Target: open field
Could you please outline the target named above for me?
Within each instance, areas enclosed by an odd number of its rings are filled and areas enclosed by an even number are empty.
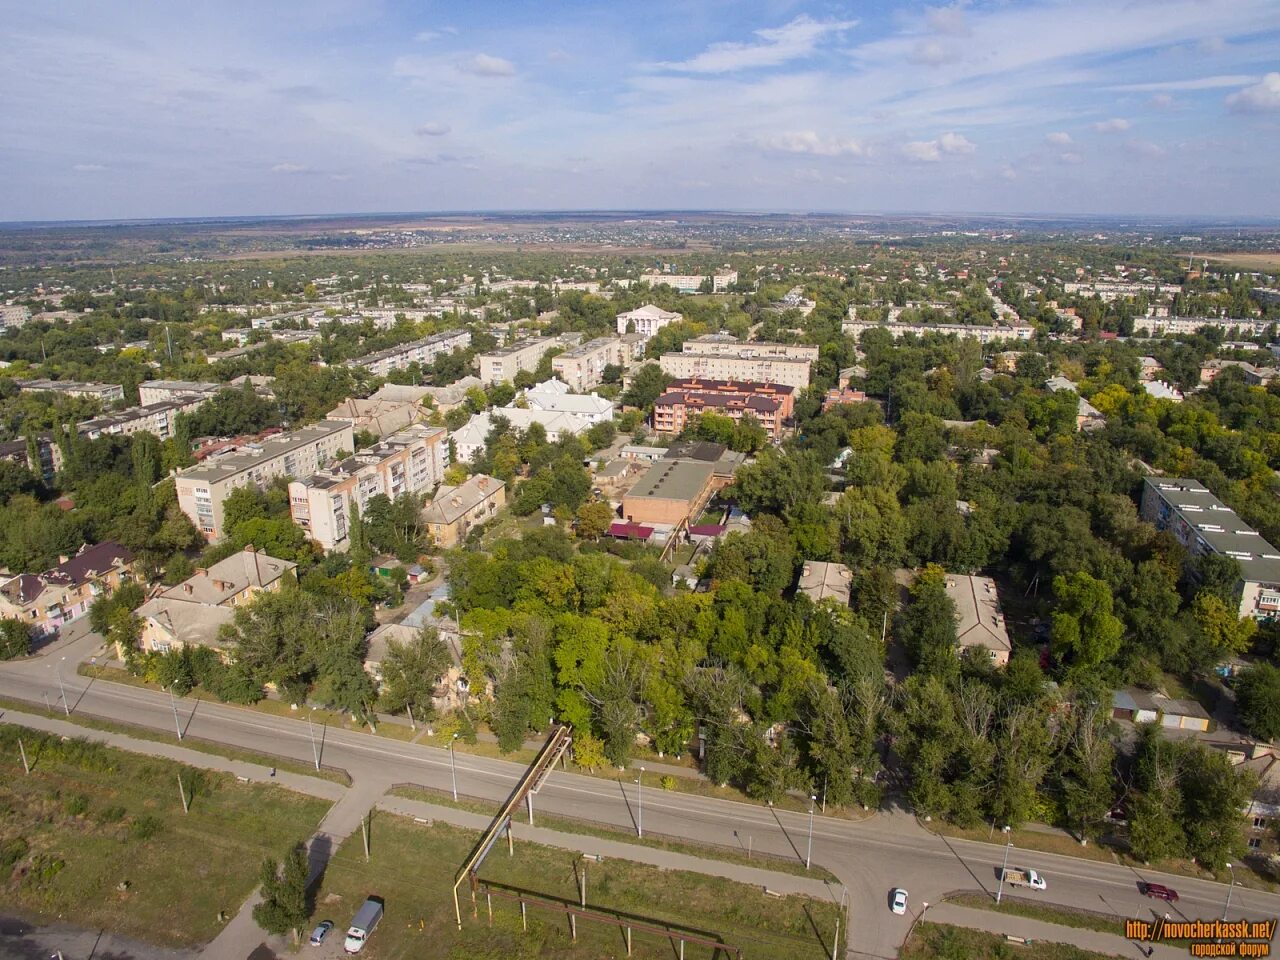
[[[316,919],[331,919],[343,928],[366,895],[378,895],[386,901],[386,916],[363,954],[373,960],[396,958],[470,960],[521,958],[594,958],[626,955],[623,929],[579,920],[575,945],[565,916],[530,905],[527,932],[522,932],[518,904],[494,897],[492,926],[484,898],[480,897],[475,918],[465,883],[463,889],[463,930],[456,928],[451,888],[454,874],[478,838],[477,833],[438,824],[427,826],[382,813],[373,822],[371,862],[366,863],[358,834],[342,845],[330,863],[317,899]],[[830,955],[838,906],[797,897],[771,898],[756,888],[721,879],[612,860],[586,864],[589,909],[603,913],[617,912],[656,925],[667,924],[739,947],[752,959],[822,960]],[[574,854],[521,842],[509,858],[503,844],[497,845],[481,872],[482,879],[573,903],[580,902]],[[672,959],[677,946],[664,936],[635,932],[633,957]],[[684,955],[691,960],[703,960],[711,955],[711,948],[688,945]]]
[[[919,924],[899,955],[902,960],[1013,960],[1105,960],[1112,955],[1083,950],[1069,945],[1040,942],[1032,944],[1014,944],[1007,942],[1003,936],[952,926],[924,922]]]
[[[67,740],[7,724],[0,728],[0,898],[7,910],[38,919],[59,918],[85,927],[103,928],[164,945],[183,946],[205,943],[220,930],[219,911],[233,916],[255,885],[263,857],[282,855],[291,844],[308,836],[327,810],[329,803],[268,785],[239,783],[230,775],[202,771],[171,761],[140,756],[77,740]],[[177,785],[180,774],[190,802],[190,813],[184,815]],[[20,737],[33,770],[25,776],[17,743]]]
[[[1208,260],[1212,263],[1222,263],[1248,270],[1269,271],[1280,271],[1280,251],[1273,252],[1230,252],[1205,254],[1199,253],[1186,254],[1182,256],[1190,256],[1194,259]]]

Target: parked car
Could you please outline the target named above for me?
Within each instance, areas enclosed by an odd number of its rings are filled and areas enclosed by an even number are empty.
[[[349,954],[359,953],[363,948],[374,931],[383,914],[383,903],[379,898],[369,897],[357,912],[348,930],[344,944],[344,951]]]
[[[1003,882],[1012,886],[1024,886],[1035,890],[1042,891],[1046,889],[1046,880],[1036,871],[1032,869],[1018,867],[1020,868],[1005,868],[998,878],[1003,880]]]
[[[1145,896],[1166,901],[1172,903],[1178,901],[1179,897],[1177,891],[1161,884],[1155,883],[1140,882],[1139,885],[1140,890]]]
[[[315,946],[321,945],[334,927],[334,923],[329,920],[324,920],[314,928],[310,936],[309,941],[310,945]]]
[[[895,888],[891,891],[890,898],[890,906],[893,913],[899,915],[904,915],[907,910],[907,904],[908,894],[906,890],[901,888]]]

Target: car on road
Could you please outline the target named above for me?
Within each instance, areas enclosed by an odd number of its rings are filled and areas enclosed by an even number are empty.
[[[897,915],[904,915],[907,910],[907,904],[908,894],[906,890],[902,888],[895,888],[891,891],[890,898],[890,908],[893,913]]]
[[[312,932],[309,941],[310,945],[315,946],[321,945],[334,927],[334,923],[329,920],[325,920],[318,924]]]
[[[1140,890],[1145,896],[1166,901],[1172,903],[1178,901],[1179,897],[1177,891],[1164,885],[1156,883],[1139,882],[1139,886]]]

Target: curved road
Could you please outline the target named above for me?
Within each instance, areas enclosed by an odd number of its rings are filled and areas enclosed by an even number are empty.
[[[1004,850],[1000,845],[942,838],[923,829],[910,814],[896,809],[859,822],[817,815],[812,823],[812,860],[834,873],[849,892],[849,956],[893,958],[919,908],[953,890],[983,888],[993,893]],[[1014,849],[1009,864],[1036,868],[1047,877],[1048,890],[1035,896],[1048,902],[1114,913],[1121,934],[1121,919],[1169,912],[1176,919],[1221,918],[1228,889],[1223,884],[1132,869],[1114,864]],[[644,787],[642,823],[645,832],[805,860],[810,847],[809,814],[660,790],[655,778]],[[56,711],[63,712],[57,676],[60,667],[71,712],[174,732],[174,715],[169,696],[151,690],[76,676],[73,665],[97,649],[96,637],[88,635],[28,660],[0,667],[0,695],[42,706],[47,696]],[[323,734],[323,764],[348,770],[354,781],[405,782],[446,790],[452,786],[449,751],[358,732],[316,728],[318,738]],[[189,736],[312,763],[313,750],[307,724],[209,701],[178,700],[179,721]],[[633,828],[641,814],[633,777],[614,781],[557,771],[546,780],[534,802],[535,823],[539,812]],[[524,768],[517,763],[457,753],[456,772],[459,794],[493,800],[507,797]],[[1280,916],[1280,896],[1237,886],[1232,896],[1231,918],[1267,919]],[[1141,877],[1177,887],[1182,900],[1172,907],[1140,896],[1136,883]],[[912,909],[907,917],[892,916],[887,907],[888,892],[895,885],[909,889]],[[838,902],[843,891],[833,883],[830,895]]]

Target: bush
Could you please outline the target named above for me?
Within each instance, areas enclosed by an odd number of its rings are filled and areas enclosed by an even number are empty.
[[[26,840],[20,837],[16,837],[0,842],[0,869],[11,870],[15,864],[26,856],[29,850],[29,846]]]
[[[662,789],[666,791],[674,791],[678,785],[675,777],[671,775],[663,775],[659,782]]]
[[[89,805],[89,800],[87,796],[83,794],[78,793],[71,795],[64,800],[64,808],[69,816],[76,817],[83,815],[87,812]]]
[[[155,837],[163,828],[164,824],[161,819],[153,815],[145,815],[136,819],[131,826],[131,832],[135,838],[145,841]]]
[[[117,823],[123,820],[127,813],[126,809],[122,806],[118,805],[111,805],[98,812],[97,819],[102,823]]]

